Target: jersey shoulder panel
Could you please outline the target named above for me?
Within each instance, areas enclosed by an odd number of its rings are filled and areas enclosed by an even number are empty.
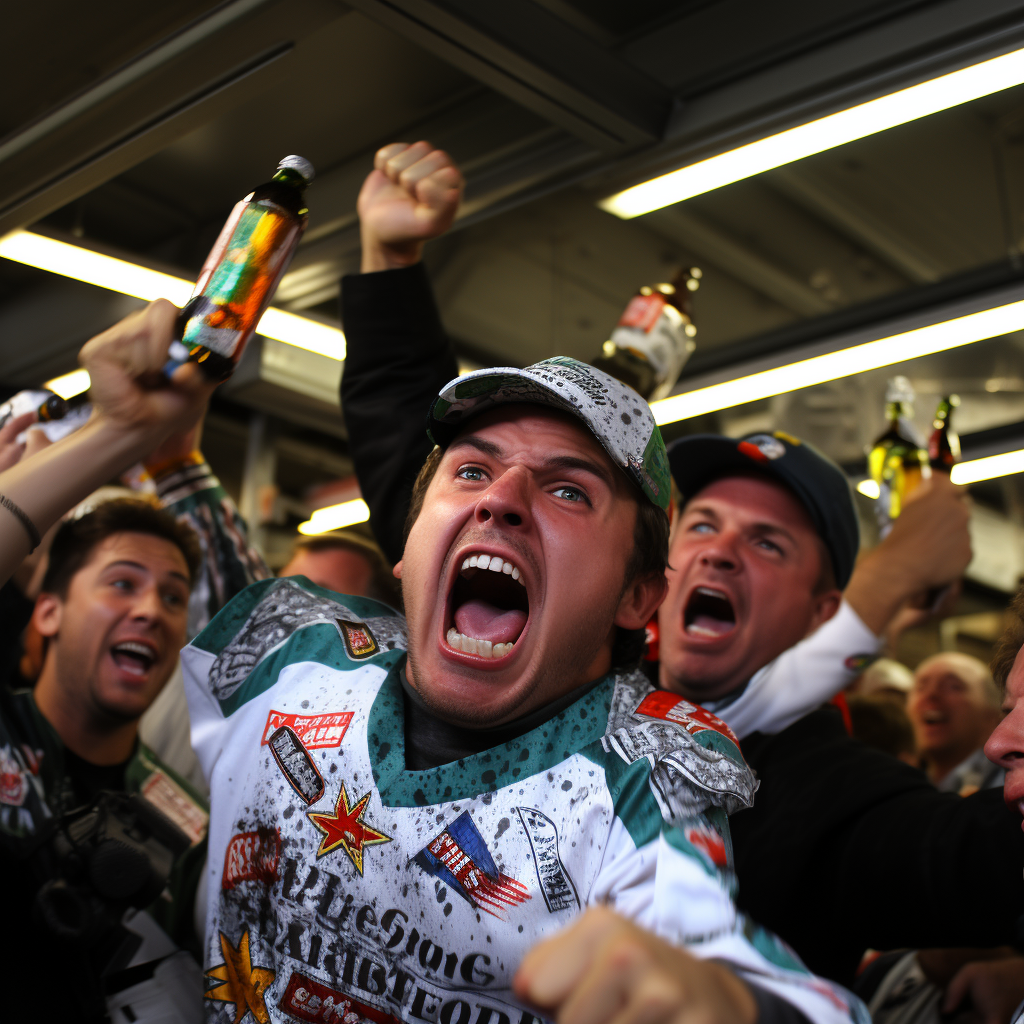
[[[611,761],[617,758],[620,766],[646,765],[652,793],[666,822],[673,825],[713,807],[722,807],[727,814],[752,804],[758,782],[741,754],[738,742],[727,725],[709,712],[675,694],[655,690],[639,671],[618,676],[602,748]],[[620,778],[624,798],[638,783],[631,772],[616,771],[606,764],[611,776]]]
[[[302,577],[260,581],[250,586],[227,605],[189,646],[213,656],[205,685],[227,715],[274,683],[276,672],[256,672],[272,653],[283,652],[283,663],[306,660],[322,662],[346,670],[373,663],[386,670],[403,656],[406,645],[406,620],[385,605],[369,599],[337,594],[314,585]]]

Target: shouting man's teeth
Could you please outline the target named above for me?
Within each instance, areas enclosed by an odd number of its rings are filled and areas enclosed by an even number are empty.
[[[509,575],[515,580],[519,581],[521,574],[519,569],[510,562],[504,560],[499,556],[491,556],[486,554],[470,555],[464,560],[461,567],[462,571],[472,568],[484,569]]]
[[[462,634],[452,627],[448,632],[446,637],[448,645],[454,649],[467,653],[489,658],[502,658],[511,651],[514,645],[510,643],[493,643],[488,640],[477,639]]]

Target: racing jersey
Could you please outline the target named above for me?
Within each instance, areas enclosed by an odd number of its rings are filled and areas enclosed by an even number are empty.
[[[518,738],[452,763],[419,772],[405,769],[402,677],[406,640],[404,619],[372,600],[336,595],[298,578],[258,582],[233,600],[181,654],[195,747],[212,793],[205,956],[207,1020],[343,1022],[439,1021],[443,1024],[532,1024],[535,1015],[515,999],[510,983],[523,954],[591,904],[602,903],[699,956],[727,960],[750,982],[782,997],[815,1022],[866,1022],[862,1005],[845,992],[812,976],[781,942],[736,912],[728,813],[750,805],[757,785],[729,729],[712,715],[675,695],[655,691],[639,672],[612,673],[563,711]]]

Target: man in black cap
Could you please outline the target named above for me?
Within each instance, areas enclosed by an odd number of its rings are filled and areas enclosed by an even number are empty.
[[[970,559],[966,507],[946,478],[931,479],[907,506],[888,539],[856,564],[858,532],[849,486],[840,470],[812,448],[782,433],[741,438],[695,437],[676,442],[670,453],[672,473],[685,502],[673,525],[668,594],[661,616],[659,684],[714,708],[744,740],[743,751],[762,779],[755,806],[732,819],[741,899],[754,916],[775,928],[818,972],[849,984],[863,949],[1011,943],[1024,906],[1019,884],[1024,840],[999,800],[983,794],[963,800],[936,793],[918,771],[852,741],[833,707],[806,713],[850,682],[880,647],[879,635],[911,594],[956,580]],[[404,421],[400,411],[417,409],[454,374],[455,364],[420,259],[423,242],[448,230],[457,209],[462,179],[448,156],[423,142],[382,148],[359,197],[364,273],[344,279],[342,304],[349,349],[341,396],[352,452],[377,537],[390,558],[400,549],[413,469],[423,457],[422,426],[414,412]]]

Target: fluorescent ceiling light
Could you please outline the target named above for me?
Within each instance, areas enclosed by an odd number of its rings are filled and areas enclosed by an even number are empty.
[[[368,505],[361,499],[355,499],[313,511],[311,519],[299,525],[298,530],[305,535],[317,535],[367,521],[370,515]]]
[[[88,390],[91,382],[88,371],[84,369],[79,369],[45,382],[43,387],[54,392],[64,399],[69,399]]]
[[[192,282],[65,242],[26,231],[16,231],[0,238],[0,257],[148,301],[165,297],[178,306],[183,306],[190,297],[194,286]],[[346,352],[344,336],[340,329],[272,307],[264,313],[257,328],[259,334],[339,361],[344,360]]]
[[[1024,50],[1018,50],[847,109],[679,169],[615,194],[599,203],[603,209],[627,220],[771,169],[993,93],[1024,83]]]
[[[663,425],[830,381],[1024,329],[1024,301],[1018,301],[854,346],[674,396],[652,403],[651,407],[657,423]]]
[[[959,463],[953,466],[951,476],[952,482],[956,484],[969,484],[1003,476],[1024,472],[1024,449]]]
[[[880,488],[878,483],[872,478],[865,478],[857,483],[856,488],[858,492],[867,497],[874,500],[878,499],[880,495]]]

